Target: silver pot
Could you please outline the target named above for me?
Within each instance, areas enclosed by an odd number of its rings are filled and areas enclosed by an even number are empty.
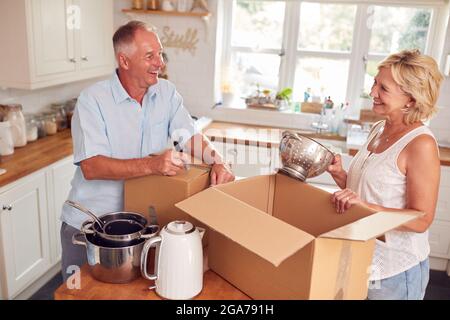
[[[84,234],[94,234],[99,237],[117,243],[128,243],[131,241],[138,239],[148,239],[155,235],[159,230],[159,226],[155,225],[147,226],[147,219],[138,213],[128,212],[115,212],[104,214],[98,218],[103,222],[105,231],[105,233],[98,224],[90,220],[85,221],[82,225],[81,230]]]
[[[115,247],[109,242],[90,234],[76,233],[72,238],[72,243],[76,245],[81,245],[86,247],[87,260],[93,277],[100,281],[110,283],[127,283],[132,281],[141,275],[141,253],[146,239],[139,239],[133,240],[126,246]]]

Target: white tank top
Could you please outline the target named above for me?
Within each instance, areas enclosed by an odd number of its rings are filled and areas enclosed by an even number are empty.
[[[406,134],[383,152],[370,154],[367,148],[369,142],[383,130],[385,121],[380,121],[374,125],[374,129],[363,146],[352,160],[347,177],[347,187],[358,194],[363,201],[389,208],[406,209],[406,176],[398,169],[397,160],[400,153],[413,139],[422,134],[430,135],[435,139],[431,131],[425,125],[414,129]],[[423,233],[390,231],[385,234],[386,243],[377,239],[372,264],[370,280],[379,280],[394,276],[411,268],[428,257],[430,250],[428,239],[428,231]]]

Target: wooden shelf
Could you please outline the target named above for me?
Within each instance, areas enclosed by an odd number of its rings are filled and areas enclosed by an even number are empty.
[[[122,9],[122,12],[126,13],[143,14],[152,14],[159,15],[176,16],[195,17],[206,18],[210,16],[212,14],[209,12],[182,12],[172,11],[152,10],[146,10],[126,9]]]

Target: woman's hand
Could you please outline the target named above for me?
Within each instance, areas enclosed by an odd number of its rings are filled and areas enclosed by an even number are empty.
[[[352,205],[357,204],[362,204],[363,202],[356,193],[349,189],[344,189],[334,193],[331,198],[331,200],[335,207],[337,213],[344,213],[345,210],[349,209]]]
[[[345,189],[346,185],[347,174],[343,168],[342,164],[342,160],[340,155],[335,155],[332,162],[328,167],[326,171],[329,172],[337,184],[341,189]]]

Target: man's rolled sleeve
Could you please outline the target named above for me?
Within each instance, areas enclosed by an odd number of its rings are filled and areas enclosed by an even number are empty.
[[[93,96],[88,93],[83,92],[78,99],[72,120],[72,134],[74,149],[74,162],[77,166],[83,160],[99,155],[111,157],[111,149],[106,126],[98,104]]]
[[[195,123],[191,116],[183,104],[183,100],[180,94],[176,90],[175,89],[171,98],[171,109],[169,129],[169,133],[171,137],[175,140],[179,140],[179,136],[183,136],[182,143],[183,144],[186,142],[194,135],[198,133],[198,130],[196,130]]]

